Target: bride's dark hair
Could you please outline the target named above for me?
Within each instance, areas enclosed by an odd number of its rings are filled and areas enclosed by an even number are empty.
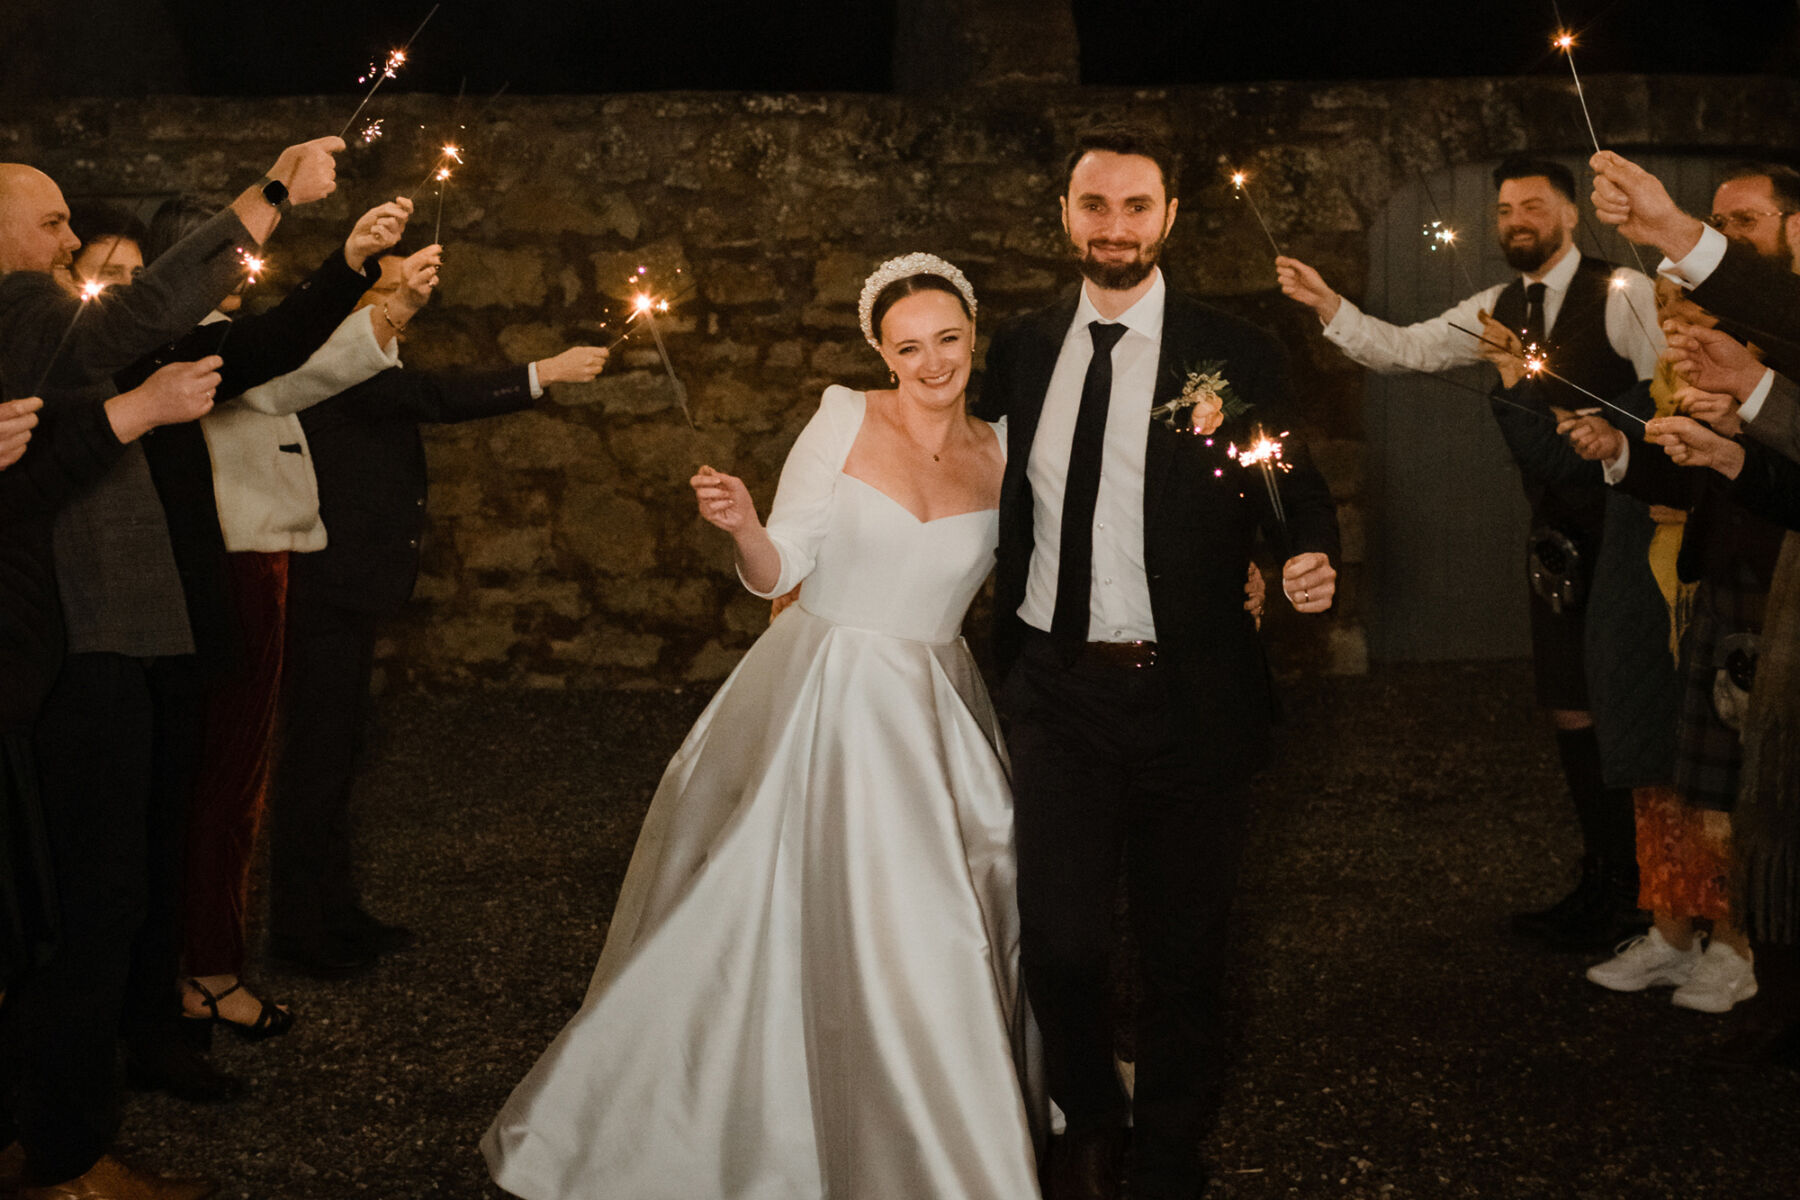
[[[941,291],[954,297],[967,318],[974,319],[967,302],[952,282],[943,276],[930,273],[921,273],[895,280],[878,293],[870,308],[870,326],[878,340],[883,339],[882,324],[886,314],[899,299],[926,290]]]

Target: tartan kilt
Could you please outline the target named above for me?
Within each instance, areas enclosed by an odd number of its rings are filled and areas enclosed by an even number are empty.
[[[1697,807],[1730,812],[1736,803],[1743,751],[1740,733],[1720,721],[1714,704],[1715,654],[1718,644],[1735,633],[1761,633],[1767,590],[1724,583],[1710,578],[1702,581],[1695,594],[1692,618],[1684,632],[1681,647],[1683,692],[1678,723],[1674,785],[1685,801]]]

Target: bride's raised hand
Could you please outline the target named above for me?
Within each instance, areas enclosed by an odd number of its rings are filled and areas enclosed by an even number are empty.
[[[696,494],[699,513],[704,520],[733,535],[759,525],[753,502],[742,480],[704,465],[689,481]]]

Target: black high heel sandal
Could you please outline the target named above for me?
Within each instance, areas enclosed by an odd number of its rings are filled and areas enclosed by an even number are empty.
[[[183,1012],[183,1027],[190,1041],[202,1049],[210,1048],[213,1027],[225,1025],[246,1041],[257,1042],[284,1035],[292,1028],[295,1019],[293,1012],[281,1008],[265,998],[259,998],[261,1009],[255,1021],[247,1025],[224,1017],[219,1007],[220,1001],[245,987],[242,980],[215,995],[196,980],[189,978],[186,984],[199,994],[205,1007],[211,1011],[209,1015],[196,1016]]]

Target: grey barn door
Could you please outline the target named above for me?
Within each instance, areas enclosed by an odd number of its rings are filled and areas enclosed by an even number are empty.
[[[1367,376],[1366,420],[1372,533],[1368,560],[1374,601],[1368,607],[1370,653],[1377,661],[1433,661],[1522,657],[1529,649],[1523,550],[1530,521],[1520,482],[1483,395],[1494,380],[1492,368],[1481,365],[1435,377],[1406,373]],[[1370,235],[1370,276],[1365,310],[1401,325],[1436,315],[1465,296],[1511,277],[1494,239],[1492,162],[1447,169],[1397,191]],[[1708,212],[1719,160],[1649,155],[1637,159],[1668,182],[1678,202],[1690,212]],[[1597,253],[1623,266],[1637,265],[1625,242],[1594,220],[1585,189],[1591,185],[1584,159],[1559,156],[1578,180],[1583,223],[1577,239],[1584,253]],[[1438,219],[1458,233],[1456,251],[1434,250],[1425,230]],[[1659,257],[1645,250],[1645,266],[1653,272]]]

